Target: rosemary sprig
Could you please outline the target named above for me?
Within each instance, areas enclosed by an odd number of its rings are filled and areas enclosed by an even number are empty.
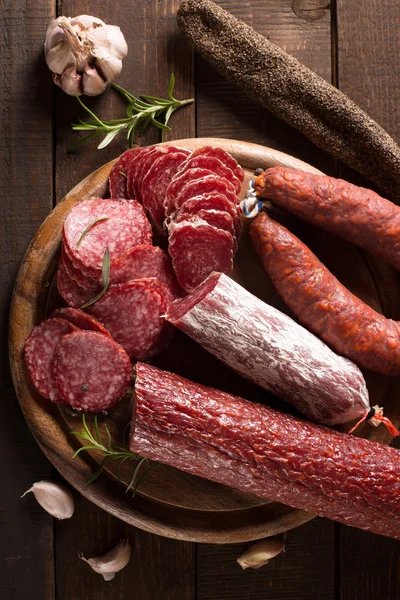
[[[105,221],[109,219],[109,217],[102,217],[92,221],[84,230],[78,240],[77,245],[76,243],[76,248],[78,248],[86,235],[91,228],[98,223],[101,222]]]
[[[109,250],[108,246],[107,246],[103,256],[102,267],[102,282],[103,286],[100,292],[93,298],[88,301],[83,305],[79,308],[84,309],[92,305],[100,299],[107,291],[109,286],[110,278],[110,257]]]
[[[111,85],[128,103],[126,110],[127,118],[104,121],[97,117],[82,101],[77,95],[77,100],[93,119],[88,121],[80,121],[72,126],[72,130],[90,132],[87,136],[77,142],[71,149],[84,142],[98,135],[104,135],[103,139],[98,146],[98,150],[104,148],[122,131],[126,132],[129,148],[133,147],[135,134],[143,135],[150,123],[161,130],[161,140],[165,130],[170,130],[168,123],[172,114],[178,109],[185,105],[192,103],[195,99],[177,100],[173,94],[176,79],[172,73],[168,87],[168,99],[145,95],[136,98],[126,90],[116,84]]]
[[[107,444],[103,443],[98,424],[97,415],[94,416],[93,427],[93,432],[90,430],[86,420],[85,414],[82,415],[82,431],[72,431],[69,433],[85,440],[89,443],[80,448],[74,453],[73,458],[79,455],[82,451],[95,450],[104,454],[104,456],[98,468],[85,484],[88,485],[96,480],[100,475],[109,460],[114,460],[119,462],[117,470],[117,474],[118,480],[127,485],[126,494],[130,489],[135,494],[140,484],[144,478],[156,465],[156,463],[151,464],[146,458],[131,452],[128,448],[118,445],[112,446],[112,442],[111,435],[106,423],[104,423],[104,429],[107,439]],[[122,481],[120,477],[120,471],[123,464],[131,460],[139,461],[135,466],[129,482]],[[142,467],[145,463],[149,464],[148,468],[138,477]]]

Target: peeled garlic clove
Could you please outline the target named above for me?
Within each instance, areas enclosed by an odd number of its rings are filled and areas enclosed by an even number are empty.
[[[86,66],[86,67],[82,76],[83,93],[89,96],[94,96],[98,95],[104,91],[107,87],[107,82],[101,77],[96,69]]]
[[[97,68],[102,74],[108,83],[113,82],[120,73],[122,69],[122,60],[111,56],[107,58],[100,58],[96,59],[95,64]]]
[[[131,554],[131,546],[128,539],[123,539],[112,550],[100,557],[87,559],[80,553],[80,558],[90,565],[95,572],[103,575],[104,579],[108,581],[114,578],[116,573],[123,569],[129,562]]]
[[[88,32],[88,38],[94,43],[95,49],[94,55],[99,58],[102,57],[106,58],[110,56],[120,59],[125,58],[128,52],[128,47],[124,36],[118,26],[108,25],[107,27],[97,28],[92,31]]]
[[[284,540],[275,538],[267,538],[256,543],[246,550],[237,560],[239,564],[243,569],[252,568],[257,569],[268,563],[270,559],[274,558],[284,550],[285,546]]]
[[[66,519],[72,517],[74,510],[74,500],[72,495],[68,489],[61,485],[48,481],[43,480],[33,484],[21,497],[23,497],[30,492],[33,493],[37,501],[49,514],[58,519]]]

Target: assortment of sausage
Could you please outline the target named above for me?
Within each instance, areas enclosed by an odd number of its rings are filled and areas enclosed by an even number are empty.
[[[289,308],[313,333],[256,297],[229,278],[241,231],[239,196],[244,178],[243,170],[225,150],[208,146],[191,153],[177,146],[150,146],[126,151],[112,167],[109,183],[111,199],[91,198],[74,205],[65,222],[57,279],[58,291],[68,306],[57,309],[42,323],[33,329],[25,344],[25,359],[33,384],[43,397],[85,411],[107,410],[126,394],[131,384],[131,361],[147,361],[165,349],[177,327],[242,376],[291,403],[309,419],[329,426],[372,417],[367,387],[358,365],[386,374],[400,375],[400,325],[379,314],[351,294],[297,237],[263,212],[250,225],[250,236],[267,272]],[[328,430],[198,384],[139,362],[136,366],[136,399],[130,447],[133,452],[228,485],[372,531],[400,539],[400,506],[398,460],[396,450]],[[374,193],[331,178],[276,167],[261,174],[254,182],[256,193],[316,225],[332,231],[384,258],[396,267],[400,266],[396,237],[400,232],[400,210]],[[168,253],[152,243],[153,229],[158,236],[168,236]]]

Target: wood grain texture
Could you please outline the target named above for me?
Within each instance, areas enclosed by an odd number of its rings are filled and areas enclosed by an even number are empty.
[[[21,494],[36,481],[50,476],[53,469],[36,444],[22,416],[11,382],[8,363],[7,338],[9,304],[13,286],[20,262],[31,239],[52,206],[52,87],[43,58],[43,45],[47,24],[52,16],[55,3],[51,0],[45,0],[39,5],[35,2],[20,0],[5,0],[0,6],[1,33],[0,38],[1,65],[0,70],[0,217],[1,237],[0,250],[1,272],[0,309],[1,321],[0,332],[1,356],[0,451],[3,458],[0,509],[0,597],[9,600],[28,598],[35,600],[54,600],[53,571],[53,542],[52,519],[36,502],[32,496],[20,499]]]
[[[400,20],[400,4],[387,0],[361,0],[357,2],[349,2],[345,0],[337,0],[337,75],[339,88],[345,93],[391,134],[398,143],[400,142],[400,125],[398,117],[398,97],[400,89],[398,32]],[[340,563],[338,571],[340,578],[340,600],[374,600],[381,598],[387,600],[394,600],[400,597],[400,578],[399,563],[400,543],[353,529],[340,526]],[[341,165],[339,171],[342,176],[360,185],[366,185],[365,180]],[[371,274],[388,272],[388,267],[377,261],[370,261]],[[390,288],[381,296],[385,299],[393,298],[394,294]]]

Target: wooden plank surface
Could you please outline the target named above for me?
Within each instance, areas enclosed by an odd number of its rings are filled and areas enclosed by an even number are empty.
[[[398,41],[400,22],[400,3],[389,0],[360,0],[356,2],[337,0],[337,68],[338,86],[344,92],[379,123],[400,143],[400,122],[398,116],[398,99],[400,91],[400,49]],[[400,578],[399,574],[400,546],[399,542],[341,526],[340,546],[340,600],[397,600],[400,596]],[[348,170],[342,169],[346,176],[354,178],[354,174]],[[363,181],[356,177],[355,182]]]
[[[1,241],[0,245],[1,265],[0,311],[1,317],[1,356],[0,451],[3,458],[0,509],[0,597],[9,600],[28,598],[35,600],[52,600],[54,596],[53,549],[53,519],[37,505],[32,495],[20,500],[20,495],[36,481],[50,476],[52,468],[41,452],[29,431],[23,418],[10,380],[7,347],[9,305],[14,281],[20,262],[33,235],[52,207],[52,87],[43,58],[43,46],[47,25],[53,14],[53,0],[45,0],[39,4],[23,0],[5,0],[0,7],[0,53],[2,58],[0,70],[0,153]]]

